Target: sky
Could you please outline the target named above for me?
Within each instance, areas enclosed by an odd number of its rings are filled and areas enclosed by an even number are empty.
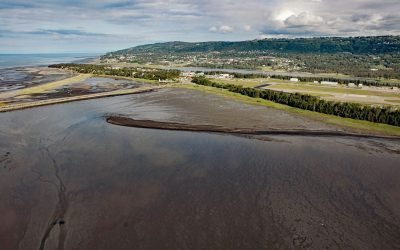
[[[171,41],[186,41],[190,42],[211,41],[235,41],[267,38],[333,36],[400,35],[400,0],[203,0],[88,0],[84,1],[74,0],[0,0],[0,53],[16,53],[107,52],[143,44]]]

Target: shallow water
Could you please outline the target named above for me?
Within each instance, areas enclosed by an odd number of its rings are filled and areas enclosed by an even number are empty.
[[[232,249],[261,249],[301,247],[319,249],[326,248],[391,249],[400,247],[400,141],[376,139],[334,138],[289,136],[275,136],[248,138],[218,134],[169,131],[121,127],[105,123],[103,116],[109,113],[118,113],[141,118],[174,121],[187,118],[188,102],[182,107],[168,103],[168,91],[162,92],[77,102],[0,114],[0,222],[0,244],[3,249],[54,249],[63,247],[67,249],[205,249],[225,248]],[[214,113],[208,106],[210,114]]]
[[[0,92],[10,91],[23,88],[33,84],[37,84],[59,80],[69,77],[71,74],[59,71],[58,74],[47,75],[47,74],[42,75],[39,71],[45,69],[46,72],[51,70],[46,68],[48,65],[58,63],[81,62],[83,63],[98,56],[97,54],[83,53],[61,53],[56,54],[0,54]],[[57,71],[54,68],[53,71]]]
[[[0,93],[3,92],[10,91],[27,87],[43,83],[55,81],[64,79],[72,76],[71,72],[64,71],[57,69],[52,69],[44,67],[38,67],[34,68],[12,68],[0,69]]]
[[[59,63],[78,62],[83,61],[89,58],[94,58],[100,55],[99,54],[89,53],[51,53],[47,54],[0,54],[0,69],[5,68],[19,67],[34,66],[47,66],[51,64]]]

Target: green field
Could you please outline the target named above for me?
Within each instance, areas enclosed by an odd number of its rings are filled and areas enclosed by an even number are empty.
[[[386,100],[385,98],[385,101],[390,102],[396,103],[400,103],[400,100],[388,100],[390,99]]]
[[[263,84],[267,82],[266,79],[242,79],[235,78],[231,79],[213,79],[214,82],[225,84],[232,84],[241,85],[245,87],[254,87]]]
[[[369,95],[387,97],[396,97],[400,98],[400,94],[393,93],[380,91],[370,90],[366,90],[350,88],[342,87],[343,86],[333,87],[320,85],[310,84],[302,83],[304,84],[283,83],[282,84],[278,84],[272,85],[268,87],[269,89],[280,90],[294,90],[306,93],[309,91],[321,92],[334,93],[348,94],[365,95]]]

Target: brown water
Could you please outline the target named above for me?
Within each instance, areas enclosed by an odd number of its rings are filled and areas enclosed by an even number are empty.
[[[200,120],[201,112],[188,116],[191,106],[163,101],[177,93],[164,91],[156,93],[92,100],[0,114],[0,249],[206,249],[339,248],[376,249],[398,249],[400,245],[400,141],[378,139],[334,138],[295,136],[274,136],[250,138],[217,134],[154,130],[123,127],[107,124],[102,117],[109,113],[120,113],[141,118],[160,120]],[[266,115],[274,111],[243,105],[244,113]],[[302,121],[301,125],[318,126],[310,121]],[[206,106],[210,114],[221,114]],[[286,119],[300,119],[282,115]]]

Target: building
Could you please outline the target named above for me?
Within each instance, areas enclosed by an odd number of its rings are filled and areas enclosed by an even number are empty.
[[[293,82],[299,82],[299,79],[297,78],[290,78],[290,81]]]
[[[316,84],[319,84],[319,81],[315,81],[312,83]]]
[[[235,76],[228,74],[217,74],[213,75],[206,75],[207,78],[216,79],[227,79],[232,78]]]
[[[224,79],[233,78],[233,75],[227,74],[220,74],[219,77],[220,79]]]
[[[194,77],[195,76],[195,72],[194,72],[188,71],[190,72],[182,72],[181,75],[183,77]]]
[[[355,87],[356,86],[355,83],[348,83],[348,87]]]

